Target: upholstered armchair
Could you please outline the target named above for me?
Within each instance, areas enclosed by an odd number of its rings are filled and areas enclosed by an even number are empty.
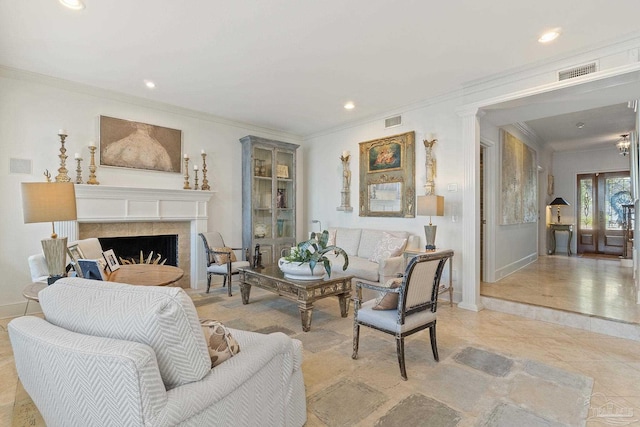
[[[247,255],[248,249],[228,247],[225,243],[222,235],[218,232],[199,233],[205,248],[207,263],[207,288],[206,293],[209,293],[212,275],[223,275],[223,288],[226,284],[228,278],[228,295],[232,297],[232,276],[239,273],[238,268],[249,267],[250,263],[246,260],[238,260],[235,251],[241,251],[240,257],[248,258]]]
[[[194,426],[237,425],[302,426],[306,420],[306,399],[301,367],[302,347],[300,342],[280,333],[266,335],[238,330],[230,330],[241,349],[236,355],[213,368],[205,339],[193,302],[180,287],[137,286],[75,278],[63,278],[41,291],[39,297],[45,318],[26,316],[11,320],[8,329],[19,379],[39,410],[48,426]]]
[[[361,282],[356,282],[356,294],[354,301],[353,350],[352,358],[357,360],[358,354],[360,326],[365,326],[395,336],[397,355],[402,378],[407,381],[404,351],[404,338],[419,331],[429,328],[432,351],[435,360],[439,361],[436,338],[436,315],[439,285],[445,263],[450,260],[454,253],[451,249],[417,256],[413,258],[407,266],[403,277],[396,279],[392,279],[389,287],[384,287]],[[382,293],[380,298],[362,302],[362,288],[370,289]]]

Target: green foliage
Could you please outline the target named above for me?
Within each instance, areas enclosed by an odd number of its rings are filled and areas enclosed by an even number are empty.
[[[336,257],[343,255],[345,262],[343,266],[343,271],[347,269],[349,262],[347,253],[341,248],[334,245],[328,245],[329,234],[326,229],[320,234],[312,233],[310,239],[299,243],[294,247],[292,247],[291,252],[288,256],[284,257],[288,262],[296,262],[301,264],[308,262],[312,273],[317,263],[322,263],[330,278],[331,272],[331,264],[327,254],[334,251]]]

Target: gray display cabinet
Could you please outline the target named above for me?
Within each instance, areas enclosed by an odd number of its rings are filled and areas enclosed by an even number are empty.
[[[240,139],[242,146],[242,195],[243,247],[249,248],[253,260],[255,246],[259,243],[263,266],[275,263],[280,257],[283,249],[287,249],[296,244],[295,232],[296,228],[296,151],[299,145],[249,135]]]

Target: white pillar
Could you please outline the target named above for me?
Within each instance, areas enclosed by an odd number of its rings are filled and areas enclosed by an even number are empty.
[[[458,307],[474,311],[479,311],[483,309],[480,299],[480,219],[480,170],[479,166],[480,158],[480,131],[477,116],[477,107],[460,113],[462,117],[462,150],[464,165],[464,175],[462,213],[463,239],[462,246],[462,300],[458,305]]]

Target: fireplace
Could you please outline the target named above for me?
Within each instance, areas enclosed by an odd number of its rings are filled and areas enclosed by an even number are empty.
[[[138,236],[116,237],[100,237],[99,240],[103,249],[106,250],[112,249],[121,263],[156,263],[174,266],[178,266],[178,234],[168,234],[166,235]]]
[[[67,235],[70,241],[91,237],[121,237],[167,235],[178,235],[177,250],[177,266],[184,271],[184,277],[176,284],[182,287],[201,288],[206,286],[206,262],[204,252],[197,233],[207,232],[208,210],[213,191],[189,191],[174,189],[135,188],[98,185],[76,185],[77,221],[56,222],[56,228],[61,235]]]

